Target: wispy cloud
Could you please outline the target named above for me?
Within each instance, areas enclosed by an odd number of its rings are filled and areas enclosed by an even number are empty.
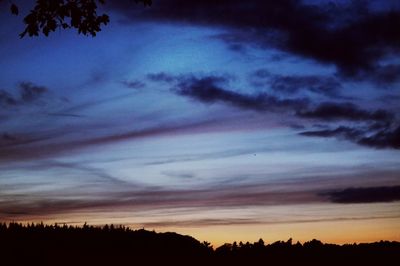
[[[341,95],[342,86],[341,82],[335,77],[319,75],[279,75],[270,73],[267,69],[260,69],[251,73],[249,77],[252,85],[257,87],[270,89],[277,93],[284,95],[292,95],[306,92],[310,92],[331,98],[347,98]]]
[[[164,72],[161,72],[157,73],[151,73],[147,75],[147,79],[151,80],[149,81],[161,82],[165,82],[170,83],[175,81],[180,78],[173,75],[168,74]]]
[[[33,83],[24,81],[19,83],[17,89],[18,87],[18,93],[17,98],[8,92],[4,90],[0,90],[0,106],[7,107],[22,105],[31,103],[37,100],[45,95],[49,91],[48,87],[36,85]]]
[[[104,209],[115,210],[121,210],[128,208],[132,211],[142,211],[148,209],[189,208],[198,208],[211,206],[220,207],[268,206],[320,202],[320,200],[316,192],[312,191],[274,191],[270,189],[262,191],[260,186],[230,187],[203,187],[196,189],[187,189],[183,190],[141,186],[137,186],[126,184],[124,186],[109,192],[103,191],[98,191],[94,194],[81,192],[72,197],[65,195],[60,191],[58,197],[43,197],[14,196],[12,200],[5,200],[0,203],[0,212],[4,219],[12,217],[20,213],[26,218],[38,215],[44,217],[49,215],[81,211],[97,212]]]
[[[236,218],[214,219],[202,219],[180,220],[162,220],[155,222],[147,222],[140,224],[143,226],[148,228],[171,227],[197,227],[220,226],[245,225],[255,225],[259,224],[264,225],[273,225],[308,223],[332,222],[343,221],[352,221],[375,220],[400,218],[400,215],[387,215],[383,216],[375,216],[353,217],[338,217],[332,218],[306,219],[288,219],[284,220],[282,219],[275,221],[259,218]]]
[[[133,89],[140,89],[145,87],[146,86],[144,82],[138,80],[135,80],[131,81],[123,81],[122,84],[128,88]]]
[[[318,105],[313,109],[309,110],[301,110],[297,112],[297,115],[301,117],[308,118],[316,119],[324,121],[340,120],[359,121],[366,121],[391,122],[394,118],[394,114],[387,111],[383,110],[370,111],[364,110],[355,105],[351,103],[343,103],[325,102]]]
[[[15,99],[14,98],[11,94],[6,91],[2,90],[0,90],[0,106],[6,107],[11,106],[15,106],[17,104],[17,100]]]
[[[85,148],[131,140],[174,134],[174,135],[187,132],[194,132],[200,129],[204,130],[207,126],[218,125],[219,119],[207,119],[209,120],[191,121],[184,121],[174,124],[168,123],[142,129],[127,130],[123,132],[116,132],[112,131],[108,133],[91,134],[90,136],[79,136],[72,138],[64,138],[61,136],[69,133],[73,133],[77,130],[84,130],[85,128],[80,128],[80,124],[76,127],[71,127],[68,129],[61,127],[50,134],[47,133],[43,134],[36,133],[30,134],[24,134],[24,138],[8,134],[4,134],[0,140],[2,147],[0,151],[0,161],[25,160],[42,158],[46,158],[66,153],[70,153]],[[95,131],[95,126],[90,130]]]
[[[38,86],[30,82],[22,82],[19,84],[20,88],[21,99],[25,102],[31,102],[37,99],[49,90],[46,87],[42,86]]]

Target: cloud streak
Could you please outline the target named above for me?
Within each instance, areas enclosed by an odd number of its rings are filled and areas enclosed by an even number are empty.
[[[135,81],[123,81],[122,84],[128,88],[133,89],[141,89],[145,87],[146,86],[144,82],[137,80],[133,80]]]
[[[282,99],[265,93],[254,95],[249,95],[243,94],[222,88],[224,87],[220,86],[228,81],[226,78],[217,76],[208,76],[202,78],[190,77],[181,79],[175,89],[176,93],[183,96],[189,97],[204,103],[212,103],[219,102],[243,109],[263,112],[268,111],[272,112],[280,110],[280,111],[296,109],[301,109],[308,105],[308,99]]]
[[[334,129],[319,130],[311,131],[305,131],[300,133],[300,135],[312,137],[335,137],[339,139],[343,139],[351,141],[356,143],[362,145],[375,148],[387,148],[400,149],[400,127],[392,129],[388,128],[379,129],[378,131],[371,131],[367,129],[363,128],[355,128],[349,127],[341,126]]]
[[[296,112],[299,117],[315,119],[325,121],[339,120],[358,121],[370,121],[387,122],[391,122],[394,118],[393,114],[381,109],[374,111],[367,111],[362,109],[351,103],[343,103],[325,102],[318,105],[313,109],[309,110],[303,110]]]
[[[30,82],[22,82],[19,84],[21,100],[25,102],[31,102],[39,98],[45,93],[49,90],[46,87],[42,86],[38,86]]]
[[[43,193],[27,195],[23,194],[14,195],[12,200],[6,199],[0,202],[0,219],[7,220],[35,219],[37,217],[51,217],[56,215],[76,213],[87,213],[93,214],[107,212],[133,212],[164,210],[184,210],[189,209],[196,210],[205,210],[210,206],[223,209],[268,206],[304,205],[338,203],[362,203],[391,202],[400,200],[400,186],[382,187],[331,189],[335,186],[336,178],[329,182],[324,178],[315,177],[310,179],[299,179],[277,181],[270,183],[236,184],[224,183],[204,185],[195,188],[177,189],[125,182],[109,182],[108,187],[104,189],[84,187],[71,193],[63,190],[47,195]],[[216,220],[212,220],[186,222],[182,220],[182,226],[191,226],[197,224],[213,225],[244,224],[257,223],[252,219],[239,220],[235,222]],[[296,223],[364,219],[366,218],[335,218],[327,219],[292,219],[287,223]],[[77,170],[81,170],[98,173],[96,169],[78,166]],[[346,178],[341,186],[355,182]],[[56,165],[55,167],[75,167],[75,165]],[[378,219],[386,217],[370,217],[366,219]],[[151,224],[155,226],[162,226],[162,224]]]
[[[27,160],[52,157],[58,155],[75,152],[81,149],[125,141],[131,141],[145,138],[170,135],[182,134],[199,131],[212,130],[213,126],[219,125],[219,120],[216,118],[206,120],[181,122],[176,124],[168,123],[161,125],[134,130],[130,130],[122,132],[111,132],[107,134],[93,134],[89,137],[85,136],[79,136],[72,139],[66,139],[61,136],[64,134],[71,133],[82,130],[79,123],[78,127],[70,128],[66,131],[64,128],[56,129],[53,133],[39,134],[25,134],[23,138],[11,135],[7,133],[2,135],[0,139],[0,144],[2,148],[0,151],[0,161]],[[95,127],[90,129],[95,131]]]
[[[221,184],[217,186],[215,184],[211,187],[205,186],[197,188],[185,189],[172,189],[134,184],[119,184],[115,183],[116,187],[111,190],[105,190],[97,191],[94,194],[89,191],[84,191],[76,190],[74,198],[60,190],[57,197],[39,196],[22,196],[14,196],[12,200],[5,200],[0,202],[0,218],[3,219],[17,218],[19,213],[26,218],[37,216],[44,217],[50,215],[74,212],[79,211],[98,212],[105,209],[117,211],[127,209],[131,211],[136,211],[178,208],[206,208],[210,206],[225,208],[234,207],[258,206],[288,205],[293,204],[323,202],[316,192],[312,190],[290,190],[280,191],[272,189],[270,185],[249,185],[237,187]]]
[[[31,103],[39,99],[45,95],[49,91],[48,87],[35,85],[34,83],[24,81],[19,83],[18,86],[19,93],[17,98],[8,92],[4,90],[0,90],[0,106],[3,106],[3,108],[17,106]]]
[[[270,73],[268,70],[260,69],[250,74],[249,77],[252,85],[259,88],[266,88],[283,95],[290,95],[309,92],[331,98],[344,99],[347,98],[341,95],[342,85],[337,78],[328,76],[318,75],[278,75]]]
[[[400,201],[400,186],[393,186],[389,187],[377,187],[355,188],[348,188],[343,190],[328,192],[321,195],[328,197],[331,202],[348,204],[349,203],[366,203],[387,202]]]
[[[147,222],[140,224],[147,228],[172,227],[192,227],[217,226],[252,225],[275,225],[288,224],[311,223],[336,222],[347,221],[379,220],[382,219],[393,219],[400,218],[400,216],[396,215],[388,215],[384,216],[376,216],[354,217],[341,217],[331,218],[309,219],[290,219],[274,221],[258,218],[259,219],[251,218],[239,218],[217,219],[204,219],[182,220],[163,220],[155,222]]]
[[[10,94],[6,91],[2,90],[0,90],[0,106],[6,107],[13,106],[17,105],[17,100]]]

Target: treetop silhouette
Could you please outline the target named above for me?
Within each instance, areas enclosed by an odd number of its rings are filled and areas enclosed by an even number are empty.
[[[299,265],[318,266],[322,265],[333,266],[344,265],[359,266],[391,265],[400,260],[400,242],[381,241],[373,243],[336,245],[337,244],[325,244],[315,239],[302,244],[298,242],[293,244],[292,239],[266,244],[262,239],[253,243],[241,243],[225,244],[213,250],[208,241],[202,243],[192,237],[171,232],[159,233],[142,229],[133,230],[123,226],[106,225],[102,227],[96,227],[85,224],[81,227],[64,224],[58,225],[36,224],[0,223],[0,256],[2,265],[94,265],[98,266],[107,265],[211,265],[228,265],[232,266],[255,265],[275,265],[286,266]]]

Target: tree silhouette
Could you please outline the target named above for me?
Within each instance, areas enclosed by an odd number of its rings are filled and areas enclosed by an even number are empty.
[[[225,244],[214,250],[207,241],[202,243],[192,237],[170,232],[164,233],[158,233],[141,229],[135,230],[122,226],[106,225],[102,227],[96,227],[85,224],[81,226],[36,224],[0,223],[0,255],[1,265],[79,265],[94,265],[98,266],[107,265],[188,265],[215,266],[228,265],[232,266],[255,265],[271,265],[288,266],[297,265],[318,266],[322,265],[327,266],[349,265],[356,266],[396,265],[396,261],[400,261],[400,242],[383,241],[364,244],[348,244],[342,245],[326,244],[314,239],[303,244],[299,243],[292,245],[292,238],[287,241],[277,241],[271,244],[265,244],[262,239],[253,243],[239,243]]]
[[[31,10],[29,14],[24,17],[25,30],[19,35],[22,38],[27,35],[32,36],[38,36],[42,33],[46,36],[57,29],[68,29],[75,28],[79,34],[95,36],[101,29],[102,25],[107,25],[109,21],[109,16],[106,14],[97,15],[98,4],[102,5],[105,4],[105,0],[37,0],[35,5]],[[11,2],[10,5],[10,12],[15,15],[19,15],[19,9],[17,5]],[[137,3],[142,3],[146,6],[150,6],[152,4],[152,0],[133,0]]]

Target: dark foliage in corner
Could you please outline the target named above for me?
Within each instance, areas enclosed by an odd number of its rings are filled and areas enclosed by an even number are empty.
[[[95,36],[101,29],[102,24],[107,25],[109,21],[109,17],[107,14],[97,15],[98,4],[104,4],[106,0],[37,0],[35,5],[24,19],[25,29],[20,35],[21,39],[27,34],[30,36],[38,36],[41,32],[46,36],[48,36],[50,32],[54,32],[57,29],[68,29],[73,28],[77,29],[79,34]],[[10,10],[12,14],[17,15],[19,14],[19,10],[18,6],[11,2]],[[152,4],[152,0],[135,0],[136,3],[142,2],[146,6]]]

